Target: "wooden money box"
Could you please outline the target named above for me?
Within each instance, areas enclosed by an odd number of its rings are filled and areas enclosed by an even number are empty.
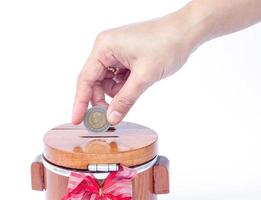
[[[113,181],[113,184],[108,183],[112,189],[114,184],[118,184],[119,189],[109,190],[102,190],[103,185],[98,184],[100,187],[95,198],[90,194],[89,198],[84,192],[84,187],[75,189],[76,192],[81,191],[76,198],[71,199],[123,199],[146,200],[156,200],[158,194],[165,194],[169,192],[169,182],[168,159],[162,156],[158,156],[157,145],[158,136],[156,132],[146,127],[133,123],[123,122],[118,125],[109,128],[108,131],[101,133],[94,133],[87,131],[83,125],[76,126],[71,124],[65,124],[54,128],[47,132],[44,137],[44,152],[31,164],[32,190],[45,191],[47,200],[59,200],[68,198],[69,182],[73,174],[89,174],[93,181],[100,183],[106,183],[110,173],[119,174],[119,170],[125,168],[135,171],[135,175],[131,179],[128,190],[125,187],[126,180]],[[120,198],[120,192],[127,191],[131,189],[131,198]],[[117,198],[111,197],[101,198],[105,193],[109,195],[115,194]],[[78,182],[74,185],[79,187],[84,183]],[[86,181],[85,185],[88,185],[88,181]],[[87,191],[89,194],[93,191]]]

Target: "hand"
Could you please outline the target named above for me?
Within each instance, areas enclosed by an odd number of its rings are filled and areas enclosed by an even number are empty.
[[[189,35],[185,26],[184,16],[179,16],[177,13],[176,16],[167,16],[154,20],[130,25],[105,31],[98,35],[93,48],[78,78],[77,91],[76,95],[72,120],[74,124],[79,124],[82,120],[87,107],[90,101],[93,105],[100,105],[108,108],[107,116],[110,124],[116,124],[120,122],[142,93],[150,86],[154,83],[178,71],[185,62],[192,51],[192,46],[189,40]],[[105,101],[105,93],[113,98],[109,106]]]
[[[111,124],[116,124],[120,122],[141,94],[150,86],[154,83],[176,72],[185,62],[192,51],[198,46],[204,42],[213,38],[236,31],[258,22],[261,20],[261,0],[223,0],[217,1],[193,0],[180,10],[172,14],[155,20],[121,27],[103,32],[98,36],[91,53],[79,76],[72,120],[74,124],[79,124],[82,120],[86,109],[90,101],[94,105],[101,105],[108,108],[108,119]],[[109,106],[105,101],[105,94],[110,95],[113,99]],[[244,20],[241,19],[244,14]]]

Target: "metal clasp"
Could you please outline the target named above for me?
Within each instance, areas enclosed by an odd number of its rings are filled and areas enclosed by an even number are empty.
[[[109,172],[118,171],[119,169],[119,168],[118,164],[113,163],[111,164],[89,164],[88,167],[88,171],[93,172]]]

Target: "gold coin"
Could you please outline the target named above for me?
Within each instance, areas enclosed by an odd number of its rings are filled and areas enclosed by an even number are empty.
[[[107,120],[106,111],[103,107],[97,106],[95,106],[87,110],[86,114],[85,112],[84,123],[85,127],[89,130],[93,132],[101,132],[105,131],[109,128],[109,124]]]

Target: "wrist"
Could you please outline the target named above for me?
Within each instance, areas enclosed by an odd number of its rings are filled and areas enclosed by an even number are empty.
[[[168,25],[168,30],[171,30],[171,37],[174,37],[177,41],[177,35],[179,40],[183,42],[192,53],[198,46],[209,40],[214,36],[214,32],[212,28],[213,26],[212,21],[212,13],[206,9],[204,11],[204,6],[199,8],[200,5],[198,5],[192,1],[192,2],[188,4],[184,7],[176,12],[168,15],[162,18],[167,27]]]

